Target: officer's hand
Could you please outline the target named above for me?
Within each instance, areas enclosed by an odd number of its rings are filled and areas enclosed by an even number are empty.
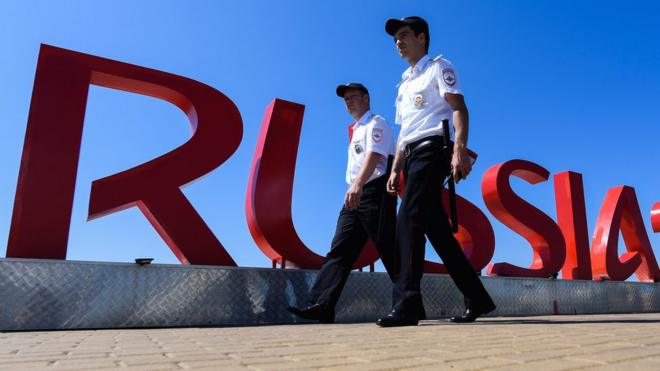
[[[453,156],[451,164],[452,168],[452,174],[455,182],[457,183],[461,180],[467,178],[467,177],[471,171],[472,167],[467,149],[463,146],[454,146]]]
[[[396,195],[399,191],[399,173],[397,172],[392,172],[387,182],[386,189],[387,192],[392,195]]]
[[[347,192],[345,196],[344,205],[346,209],[352,210],[357,209],[359,205],[362,192],[362,186],[355,183],[352,183]]]

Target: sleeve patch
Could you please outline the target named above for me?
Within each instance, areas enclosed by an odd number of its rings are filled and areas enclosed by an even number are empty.
[[[449,86],[454,86],[456,82],[456,80],[455,73],[453,68],[444,68],[442,71],[442,77],[444,82]]]
[[[383,129],[381,128],[373,128],[372,133],[372,138],[374,142],[379,142],[382,140],[383,136]]]

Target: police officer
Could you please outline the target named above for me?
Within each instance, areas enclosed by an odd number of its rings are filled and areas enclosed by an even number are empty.
[[[380,254],[381,259],[392,280],[397,276],[395,270],[399,265],[395,262],[394,245],[394,228],[396,209],[396,196],[386,193],[386,183],[389,175],[388,160],[394,153],[394,141],[392,127],[380,116],[373,114],[370,110],[370,97],[367,88],[356,82],[336,87],[336,94],[343,98],[348,112],[355,120],[352,137],[348,150],[348,162],[345,179],[350,186],[344,197],[344,203],[339,215],[335,234],[331,246],[309,295],[310,306],[305,308],[287,307],[288,311],[300,317],[319,321],[323,323],[334,323],[335,307],[353,265],[359,256],[366,241],[371,238]]]
[[[417,325],[419,318],[417,309],[422,303],[420,284],[422,278],[426,235],[442,260],[454,282],[465,297],[466,309],[465,314],[449,319],[454,322],[473,322],[479,315],[492,311],[495,306],[451,231],[449,221],[442,205],[440,187],[449,175],[456,181],[463,179],[471,172],[471,166],[466,148],[468,136],[468,112],[456,72],[452,64],[441,56],[431,59],[427,56],[430,39],[428,24],[421,17],[407,17],[402,19],[388,19],[385,28],[387,33],[393,36],[398,53],[410,65],[403,73],[396,100],[396,123],[401,125],[393,167],[387,183],[388,192],[395,193],[399,191],[399,172],[403,170],[406,186],[397,219],[396,236],[396,246],[400,256],[400,267],[394,290],[401,296],[390,314],[378,320],[378,325],[385,327],[396,326]],[[455,134],[451,164],[447,161],[442,152],[443,119],[453,119]]]

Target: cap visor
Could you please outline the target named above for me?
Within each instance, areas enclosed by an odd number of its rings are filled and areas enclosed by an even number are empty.
[[[385,29],[386,31],[389,35],[394,36],[399,29],[404,26],[408,24],[407,23],[398,19],[390,19],[386,21]]]
[[[338,97],[344,97],[344,94],[347,88],[347,86],[343,85],[339,85],[336,89],[336,93]]]

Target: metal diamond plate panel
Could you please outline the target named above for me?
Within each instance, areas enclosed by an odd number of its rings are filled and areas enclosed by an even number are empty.
[[[423,276],[421,286],[424,304],[428,319],[442,318],[462,314],[465,308],[462,294],[456,287],[451,279],[446,275],[428,274]]]
[[[302,321],[285,311],[287,305],[305,306],[308,291],[314,280],[317,271],[170,265],[137,266],[133,264],[14,259],[0,259],[0,295],[3,299],[3,309],[0,313],[0,330],[68,329],[97,328],[248,325],[297,323]],[[513,278],[484,278],[483,282],[499,308],[489,315],[502,316],[545,315],[554,313],[571,314],[660,311],[660,285],[644,283],[544,280]],[[337,320],[341,322],[373,321],[390,310],[392,286],[387,274],[353,272],[350,277],[337,308]],[[449,277],[444,275],[425,275],[422,282],[425,306],[429,318],[441,318],[461,313],[463,309],[463,299]]]
[[[349,277],[344,290],[337,305],[336,320],[343,322],[374,322],[380,317],[386,314],[391,310],[392,302],[392,285],[388,275],[384,273],[353,272]]]
[[[483,278],[485,286],[491,295],[498,308],[490,315],[497,316],[511,315],[515,316],[534,315],[553,314],[553,302],[555,295],[555,287],[556,281],[540,279],[504,278]]]
[[[621,282],[608,282],[607,298],[609,311],[613,313],[638,312],[653,312],[658,311],[658,307],[660,299],[657,284],[653,284],[630,282],[631,283]]]
[[[608,302],[608,290],[609,285],[600,282],[576,280],[572,281],[566,281],[558,280],[556,284],[557,288],[556,295],[557,310],[558,314],[589,314],[610,313]]]

